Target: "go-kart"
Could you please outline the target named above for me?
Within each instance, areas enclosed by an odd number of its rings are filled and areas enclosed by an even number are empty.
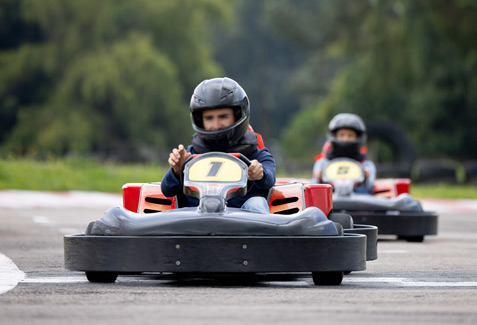
[[[376,259],[377,228],[372,226],[364,226],[353,232],[351,216],[331,213],[331,185],[307,185],[296,183],[276,185],[268,194],[270,215],[226,206],[229,199],[247,194],[248,159],[240,155],[213,152],[194,156],[184,164],[183,173],[184,194],[197,197],[200,201],[199,207],[181,207],[178,197],[165,197],[161,191],[160,183],[130,183],[123,186],[123,207],[111,207],[100,220],[91,222],[84,233],[64,236],[65,268],[74,271],[84,271],[89,282],[115,282],[119,274],[156,273],[183,276],[209,276],[228,274],[277,274],[311,273],[315,285],[340,285],[345,272],[365,270],[367,260]]]
[[[422,242],[425,235],[437,235],[437,229],[438,215],[434,212],[424,211],[419,203],[411,197],[409,193],[411,181],[407,179],[376,179],[372,194],[361,194],[355,192],[355,188],[364,181],[364,174],[361,164],[357,161],[346,158],[332,159],[324,168],[322,178],[323,182],[333,185],[333,210],[350,214],[355,222],[377,226],[380,234],[397,235],[399,239],[404,239],[411,242]]]

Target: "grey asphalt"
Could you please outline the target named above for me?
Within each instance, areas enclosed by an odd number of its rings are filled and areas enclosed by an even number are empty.
[[[123,276],[115,284],[94,284],[87,282],[82,273],[65,271],[63,264],[63,234],[84,230],[88,222],[100,218],[106,208],[98,206],[91,208],[70,207],[0,208],[0,253],[10,258],[25,275],[25,279],[14,288],[0,295],[0,324],[81,324],[93,322],[100,324],[244,324],[341,324],[346,321],[355,324],[477,324],[477,213],[470,209],[455,209],[451,206],[440,215],[438,236],[428,236],[423,243],[411,243],[396,240],[393,236],[380,237],[377,261],[368,262],[366,271],[352,273],[346,276],[341,286],[325,287],[314,286],[309,276],[291,278],[270,278],[264,277],[246,280],[238,278],[176,280],[154,276]]]

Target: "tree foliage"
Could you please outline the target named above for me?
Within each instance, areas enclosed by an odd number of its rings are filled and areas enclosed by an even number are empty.
[[[296,96],[292,87],[294,70],[298,68],[305,57],[305,53],[272,24],[275,1],[240,0],[236,13],[238,18],[234,27],[226,30],[220,29],[214,33],[214,42],[216,50],[216,58],[222,65],[227,74],[239,82],[245,89],[250,99],[251,107],[251,123],[255,129],[259,130],[270,145],[271,138],[277,138],[290,117],[300,108],[300,101]]]
[[[477,28],[477,0],[300,0],[244,0],[232,2],[217,0],[105,0],[101,1],[29,0],[0,0],[0,153],[39,154],[103,153],[107,155],[135,156],[152,148],[166,152],[180,142],[188,142],[191,134],[187,106],[192,90],[203,79],[226,75],[235,79],[245,88],[251,100],[252,123],[270,145],[270,139],[280,137],[285,156],[309,160],[321,148],[328,122],[335,113],[354,112],[370,122],[391,122],[405,130],[422,156],[454,156],[464,159],[477,159],[477,130],[473,124],[477,119],[477,44],[474,39]]]
[[[1,33],[0,64],[0,88],[1,126],[0,140],[5,150],[20,154],[38,154],[49,153],[60,154],[98,152],[110,155],[133,156],[145,148],[168,151],[170,147],[188,139],[191,134],[187,105],[190,94],[197,83],[203,79],[222,73],[219,65],[213,60],[209,40],[209,20],[229,23],[232,10],[219,0],[180,0],[172,1],[140,0],[136,1],[114,0],[95,1],[31,0],[0,0],[1,29],[5,27],[8,32]]]
[[[318,149],[315,140],[326,133],[326,125],[333,115],[340,112],[355,112],[368,121],[395,123],[407,131],[422,156],[456,156],[460,158],[477,158],[477,132],[473,125],[477,119],[475,87],[477,80],[477,44],[474,39],[477,28],[477,0],[448,1],[377,0],[372,1],[321,1],[322,8],[311,19],[316,22],[311,29],[321,35],[315,36],[304,30],[296,39],[308,41],[301,44],[315,50],[315,60],[310,60],[302,67],[311,71],[330,62],[341,62],[333,75],[333,81],[327,95],[317,99],[316,104],[308,105],[294,120],[284,135],[283,142],[289,155],[309,156]],[[325,29],[313,28],[324,23]]]

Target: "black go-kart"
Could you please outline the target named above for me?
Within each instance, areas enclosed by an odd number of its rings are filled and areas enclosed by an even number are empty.
[[[89,282],[115,282],[118,275],[131,274],[154,273],[171,276],[202,276],[276,274],[296,274],[311,273],[315,285],[341,285],[344,273],[365,270],[367,260],[377,259],[377,227],[353,225],[352,218],[347,214],[332,213],[331,185],[305,185],[300,183],[278,184],[270,190],[267,197],[271,213],[264,214],[226,206],[228,199],[245,195],[247,188],[248,160],[245,156],[213,152],[192,157],[184,164],[183,175],[184,193],[199,198],[199,207],[180,207],[177,197],[168,198],[162,194],[159,183],[131,183],[123,186],[124,207],[112,207],[98,220],[90,223],[84,233],[64,236],[64,255],[66,268],[73,271],[84,271]]]
[[[436,212],[424,211],[420,203],[412,198],[409,193],[411,181],[407,179],[377,179],[372,194],[361,194],[354,191],[355,187],[364,181],[364,174],[361,164],[354,160],[346,158],[332,159],[325,168],[322,176],[323,182],[333,185],[333,211],[350,214],[357,223],[377,226],[381,235],[397,235],[397,239],[402,239],[412,242],[423,242],[425,235],[437,235],[438,217]]]

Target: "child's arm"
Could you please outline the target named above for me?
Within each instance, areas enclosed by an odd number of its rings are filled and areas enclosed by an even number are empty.
[[[192,154],[186,150],[181,143],[178,148],[174,148],[171,152],[169,157],[168,162],[171,168],[166,173],[163,178],[161,182],[161,190],[163,194],[167,197],[172,197],[178,194],[182,189],[182,184],[180,180],[180,174],[182,170],[182,166],[187,158]]]
[[[371,193],[374,187],[374,185],[376,177],[376,169],[375,165],[372,161],[368,160],[365,160],[362,166],[365,174],[365,178],[364,185],[367,191]]]
[[[322,183],[322,170],[327,159],[326,158],[322,158],[322,159],[316,161],[313,168],[312,175],[312,181],[311,179],[312,184],[317,184]]]

